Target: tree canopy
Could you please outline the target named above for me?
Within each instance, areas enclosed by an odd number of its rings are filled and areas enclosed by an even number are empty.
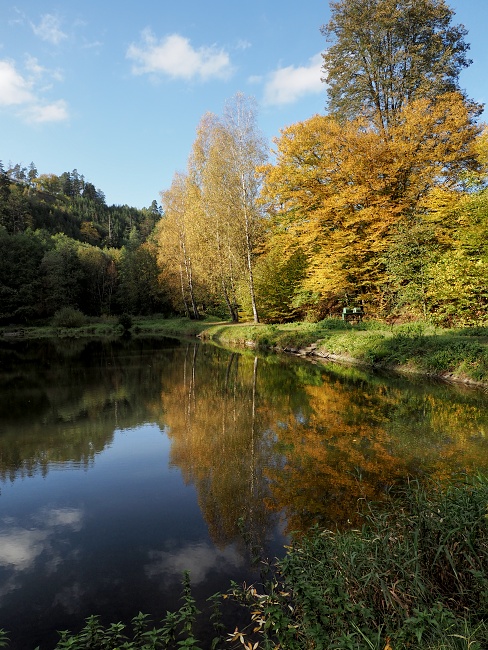
[[[455,13],[443,0],[340,0],[330,3],[332,13],[330,21],[320,29],[331,45],[323,55],[324,80],[327,84],[328,104],[329,112],[346,119],[366,113],[381,128],[387,129],[408,103],[420,98],[434,99],[440,95],[459,90],[459,73],[472,62],[467,57],[469,46],[464,39],[467,33],[465,26],[451,24]]]

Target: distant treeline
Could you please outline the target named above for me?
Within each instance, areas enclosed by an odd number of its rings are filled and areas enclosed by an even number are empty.
[[[0,323],[25,323],[45,320],[64,307],[72,307],[92,316],[124,312],[147,313],[166,310],[167,305],[159,286],[155,249],[148,239],[163,214],[155,199],[149,208],[138,209],[125,205],[106,205],[104,194],[75,170],[57,176],[53,174],[38,174],[33,162],[26,168],[17,164],[6,170],[0,161]]]
[[[146,240],[161,216],[161,210],[155,199],[149,208],[138,209],[125,205],[115,205],[107,206],[104,193],[89,182],[75,169],[70,172],[64,172],[58,176],[54,174],[39,174],[33,162],[26,168],[17,164],[6,169],[0,160],[0,224],[11,234],[23,232],[28,228],[33,230],[42,229],[50,234],[63,233],[76,240],[102,247],[120,248],[128,242],[131,233],[134,229],[142,241]]]

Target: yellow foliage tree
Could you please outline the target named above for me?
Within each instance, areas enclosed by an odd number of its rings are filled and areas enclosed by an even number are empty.
[[[308,273],[302,287],[321,299],[347,300],[352,297],[378,309],[382,307],[383,293],[389,281],[385,266],[385,256],[392,244],[392,237],[398,224],[428,212],[431,192],[440,187],[453,191],[461,188],[466,171],[476,166],[475,140],[479,131],[461,94],[449,93],[432,101],[425,99],[414,101],[404,107],[388,133],[374,128],[363,117],[341,123],[331,116],[315,116],[308,120],[288,127],[277,141],[276,164],[264,167],[265,179],[262,198],[279,227],[279,237],[287,236],[290,255],[298,244],[308,257]]]
[[[192,228],[190,204],[189,180],[187,174],[175,173],[171,187],[166,191],[161,193],[162,205],[166,216],[158,223],[157,236],[159,251],[158,259],[162,270],[162,275],[167,286],[173,289],[174,299],[179,292],[186,314],[194,319],[199,317],[195,290],[194,265],[193,259],[195,246],[192,237]]]

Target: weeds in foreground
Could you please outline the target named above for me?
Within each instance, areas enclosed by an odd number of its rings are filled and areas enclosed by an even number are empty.
[[[488,647],[488,525],[487,517],[488,482],[479,478],[442,490],[435,486],[427,491],[416,484],[390,500],[388,510],[364,504],[364,524],[360,531],[334,532],[316,529],[289,549],[285,558],[276,563],[274,579],[259,588],[255,585],[245,588],[233,584],[233,594],[250,611],[250,623],[246,630],[236,630],[233,637],[252,647],[271,649],[303,650],[321,648],[333,650],[399,650],[405,648],[428,648],[432,650],[463,648],[477,650]]]
[[[191,650],[203,650],[194,634],[194,627],[197,617],[201,613],[197,608],[191,590],[189,573],[185,572],[183,582],[182,606],[175,612],[167,612],[162,621],[155,625],[147,614],[139,612],[132,620],[129,627],[121,622],[113,623],[107,626],[102,625],[99,616],[91,616],[86,619],[85,625],[79,633],[75,634],[68,631],[61,631],[55,650],[155,650],[177,648]],[[222,626],[219,617],[215,615],[215,600],[220,597],[220,593],[212,597],[212,611],[211,618],[216,635],[210,647],[215,648],[222,638]]]

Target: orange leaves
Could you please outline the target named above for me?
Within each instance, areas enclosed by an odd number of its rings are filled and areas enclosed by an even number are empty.
[[[263,202],[267,203],[278,225],[280,237],[287,235],[290,249],[300,245],[309,257],[309,270],[305,288],[324,296],[345,292],[373,299],[386,279],[383,258],[390,246],[392,230],[399,221],[418,210],[428,210],[430,195],[434,188],[454,189],[460,187],[468,170],[476,168],[476,153],[474,145],[479,129],[472,121],[469,108],[460,93],[449,93],[434,100],[419,100],[406,105],[388,132],[376,129],[362,117],[341,123],[331,116],[316,116],[283,130],[281,138],[277,140],[277,163],[264,168]]]

